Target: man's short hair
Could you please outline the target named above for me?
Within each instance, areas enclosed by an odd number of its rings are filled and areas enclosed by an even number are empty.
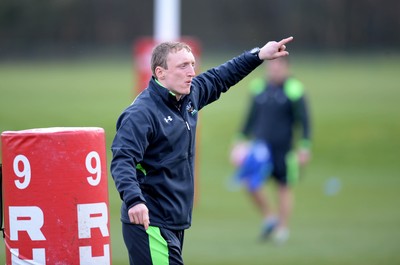
[[[179,51],[185,48],[188,52],[192,52],[190,46],[185,43],[181,42],[163,42],[156,46],[153,50],[151,58],[151,68],[153,76],[156,77],[155,71],[156,67],[160,66],[165,69],[168,69],[167,62],[167,58],[169,53],[174,53]]]

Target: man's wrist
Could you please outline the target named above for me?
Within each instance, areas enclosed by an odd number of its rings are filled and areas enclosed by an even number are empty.
[[[261,60],[259,56],[260,50],[260,48],[258,47],[256,47],[252,49],[251,48],[250,53],[255,56],[259,59]]]

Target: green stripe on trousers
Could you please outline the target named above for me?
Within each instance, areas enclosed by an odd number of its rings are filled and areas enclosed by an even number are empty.
[[[161,235],[160,230],[158,227],[150,226],[149,227],[146,231],[149,236],[149,241],[151,257],[153,264],[154,265],[169,265],[169,254],[167,242],[165,240]]]

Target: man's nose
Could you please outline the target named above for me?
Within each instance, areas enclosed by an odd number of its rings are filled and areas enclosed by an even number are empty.
[[[190,70],[188,73],[189,76],[195,76],[195,68],[196,67],[192,66],[191,65]]]

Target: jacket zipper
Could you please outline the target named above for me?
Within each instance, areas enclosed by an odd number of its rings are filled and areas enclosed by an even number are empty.
[[[176,106],[178,105],[172,104],[175,108],[181,117],[185,124],[186,125],[189,136],[189,142],[188,155],[192,154],[191,153],[192,147],[191,149],[192,137],[190,130],[191,131],[190,127],[187,121],[182,113],[181,107]]]
[[[191,131],[190,127],[187,121],[181,111],[181,109],[176,106],[175,107],[185,124],[187,128],[189,136],[189,145],[188,154],[191,154],[191,151],[192,147],[191,149],[192,136],[190,131]]]

